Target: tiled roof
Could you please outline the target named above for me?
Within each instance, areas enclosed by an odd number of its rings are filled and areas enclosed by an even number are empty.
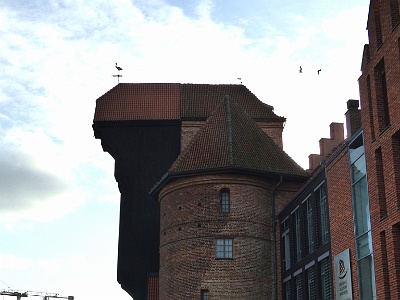
[[[116,86],[99,98],[97,99],[95,112],[94,121],[115,121],[138,120],[180,120],[180,107],[179,84],[133,84],[121,83]]]
[[[181,118],[208,118],[219,104],[221,100],[227,95],[234,99],[252,118],[259,119],[285,119],[278,116],[273,112],[273,107],[262,102],[244,85],[232,85],[224,84],[220,85],[198,84],[181,84]]]
[[[224,96],[228,95],[234,99],[253,119],[276,120],[284,121],[284,118],[276,115],[273,111],[273,107],[266,104],[261,101],[243,85],[229,85],[189,84],[167,83],[162,84],[148,83],[133,84],[131,83],[121,83],[97,99],[94,120],[95,122],[100,121],[155,120],[204,119],[209,117]]]
[[[308,177],[307,172],[303,169],[270,138],[244,110],[235,101],[228,97],[227,96],[207,120],[205,124],[192,140],[173,164],[168,172],[162,179],[158,185],[160,185],[171,176],[181,176],[189,174],[196,174],[204,172],[215,172],[228,170],[255,173],[266,175],[284,175],[304,179]],[[158,189],[157,185],[153,190]]]

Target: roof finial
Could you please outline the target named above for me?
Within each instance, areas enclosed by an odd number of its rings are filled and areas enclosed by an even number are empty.
[[[118,85],[119,83],[119,78],[123,76],[119,74],[120,71],[123,70],[122,68],[117,65],[117,63],[115,63],[115,66],[118,71],[118,73],[117,75],[112,75],[113,77],[117,77],[118,79]]]

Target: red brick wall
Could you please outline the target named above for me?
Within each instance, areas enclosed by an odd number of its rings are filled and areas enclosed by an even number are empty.
[[[354,229],[351,186],[350,182],[350,169],[348,151],[346,147],[328,167],[326,171],[327,181],[327,188],[329,209],[330,227],[331,246],[332,256],[332,267],[333,265],[333,260],[336,255],[347,249],[350,249],[353,293],[354,299],[358,299],[358,293],[357,288],[358,286],[355,250]],[[335,288],[335,276],[333,276],[333,285]],[[334,292],[336,295],[336,291],[334,287]]]
[[[399,1],[384,0],[380,1],[374,0],[370,6],[376,10],[374,14],[371,9],[368,22],[369,38],[369,60],[364,58],[362,66],[362,74],[359,80],[362,121],[364,132],[370,204],[375,273],[378,299],[400,299],[400,264],[394,263],[400,261],[398,229],[394,224],[400,223],[399,196],[400,183],[398,173],[398,163],[396,157],[398,151],[396,139],[393,137],[400,132],[400,26],[396,20],[399,14]],[[380,126],[382,122],[378,113],[381,94],[376,86],[376,77],[375,70],[378,63],[384,60],[390,123],[387,127]],[[375,38],[379,33],[382,37],[382,44],[378,45]],[[380,33],[378,29],[378,18],[380,22]],[[386,214],[382,213],[386,207]]]
[[[273,266],[271,220],[271,206],[270,195],[262,181],[242,176],[201,176],[178,180],[166,186],[160,194],[160,213],[161,217],[160,242],[160,299],[199,299],[201,289],[209,289],[210,299],[259,299],[272,298],[273,288]],[[233,260],[219,260],[215,259],[216,238],[233,237]],[[228,188],[230,192],[231,207],[230,213],[225,215],[220,212],[220,192],[221,188]]]

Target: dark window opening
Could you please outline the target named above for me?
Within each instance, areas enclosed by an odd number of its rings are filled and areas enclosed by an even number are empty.
[[[230,194],[228,189],[223,189],[221,192],[221,212],[224,213],[229,213],[230,209]]]
[[[395,184],[396,188],[397,204],[398,209],[400,209],[400,131],[397,132],[397,133],[392,136],[392,148],[394,176]]]
[[[310,267],[307,271],[307,286],[306,284],[307,292],[307,299],[314,300],[312,299],[316,299],[316,289],[315,274],[314,267]]]
[[[201,300],[209,300],[209,291],[207,290],[201,290]]]
[[[384,172],[383,164],[382,151],[381,147],[375,150],[376,174],[377,184],[379,207],[380,219],[381,217],[381,219],[387,216],[386,203],[385,187]]]
[[[390,5],[391,21],[392,29],[394,29],[398,24],[400,20],[399,9],[399,7],[398,0],[390,0]]]
[[[287,300],[292,300],[291,293],[292,295],[291,290],[291,284],[290,280],[289,280],[284,283],[284,299]]]
[[[375,29],[375,33],[377,46],[378,50],[382,45],[383,43],[382,40],[382,35],[381,24],[379,6],[379,1],[373,1],[371,8],[371,9],[373,12]]]
[[[319,247],[327,244],[329,240],[329,226],[328,211],[328,207],[325,182],[315,191],[316,195],[317,202],[319,210],[318,219],[318,230],[319,234],[318,241],[318,245]]]
[[[374,140],[375,138],[375,133],[373,113],[373,108],[371,92],[371,86],[370,77],[368,74],[367,79],[367,93],[368,101],[369,119],[370,127],[371,139]]]
[[[305,201],[303,205],[304,218],[305,222],[305,235],[306,233],[305,249],[307,254],[310,254],[314,252],[314,214],[312,198],[308,197]]]
[[[394,268],[396,275],[395,273],[395,278],[400,278],[400,222],[399,222],[392,227],[392,237],[393,241],[394,257]],[[400,284],[397,280],[397,283],[393,290],[399,295],[400,293]]]
[[[293,260],[295,263],[300,261],[302,256],[301,251],[302,253],[301,240],[301,226],[300,213],[299,209],[295,209],[297,210],[293,212],[292,217],[293,223],[292,221],[293,227],[293,237],[292,235],[293,241],[293,254],[294,260]]]
[[[325,258],[319,263],[320,267],[319,269],[320,273],[320,281],[321,289],[320,293],[321,297],[320,299],[326,299],[324,300],[333,299],[332,286],[331,276],[330,271],[330,265],[329,258]]]
[[[384,230],[380,234],[380,239],[381,257],[382,261],[383,281],[383,286],[385,297],[385,299],[391,299],[390,294],[389,274],[388,263],[387,255],[386,242],[386,235]]]
[[[390,124],[389,113],[388,96],[387,94],[386,75],[384,60],[382,59],[375,68],[375,76],[376,98],[376,104],[377,108],[378,118],[379,131],[382,132]]]

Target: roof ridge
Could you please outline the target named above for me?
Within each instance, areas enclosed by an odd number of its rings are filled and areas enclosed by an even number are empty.
[[[230,96],[226,95],[224,99],[225,108],[226,116],[227,133],[228,153],[229,165],[233,165],[234,164],[233,155],[233,146],[232,127],[232,122],[231,107],[232,99]]]

